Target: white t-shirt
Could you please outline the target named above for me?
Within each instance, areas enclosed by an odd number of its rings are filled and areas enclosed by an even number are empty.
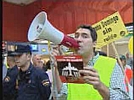
[[[50,82],[52,83],[53,82],[52,71],[53,70],[47,70],[46,73],[48,74]]]

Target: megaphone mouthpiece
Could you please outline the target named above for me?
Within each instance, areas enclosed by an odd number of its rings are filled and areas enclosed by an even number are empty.
[[[77,41],[72,38],[68,36],[64,35],[64,37],[61,43],[62,45],[73,48],[77,49],[79,46],[77,42]]]

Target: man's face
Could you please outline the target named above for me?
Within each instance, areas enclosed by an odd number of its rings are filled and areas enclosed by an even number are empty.
[[[11,57],[7,57],[7,64],[10,68],[10,63],[12,58]]]
[[[10,63],[15,63],[14,57],[12,57],[8,56],[7,59],[7,65],[10,67],[14,67],[10,65],[12,64]]]
[[[124,59],[120,62],[122,62],[123,68],[126,64],[126,60]]]
[[[17,66],[20,67],[24,67],[27,63],[28,62],[30,61],[30,55],[25,53],[23,53],[23,54],[15,56],[15,61]]]
[[[41,59],[40,55],[34,55],[32,60],[35,67],[39,67],[40,65]]]
[[[44,61],[40,60],[37,67],[41,68],[42,70],[43,66],[43,62]]]
[[[78,43],[79,45],[79,49],[78,47],[77,53],[81,55],[86,55],[90,53],[91,51],[92,53],[93,47],[94,45],[95,47],[96,42],[97,41],[93,42],[90,32],[90,30],[83,28],[79,28],[75,33],[75,39]]]

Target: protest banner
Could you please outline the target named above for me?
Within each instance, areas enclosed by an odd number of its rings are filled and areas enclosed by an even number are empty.
[[[117,12],[105,18],[97,23],[91,26],[96,30],[98,36],[96,48],[100,48],[114,41],[118,40],[123,37],[127,35],[128,35],[127,29],[126,28],[119,13],[120,12]]]

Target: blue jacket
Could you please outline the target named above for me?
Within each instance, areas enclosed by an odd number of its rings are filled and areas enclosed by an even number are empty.
[[[43,70],[33,67],[32,63],[29,68],[26,72],[23,72],[20,70],[17,80],[18,80],[18,95],[17,100],[48,100],[51,92],[51,86],[47,73],[46,74]]]
[[[3,100],[13,100],[11,99],[15,100],[13,99],[16,98],[17,93],[17,89],[15,88],[16,84],[16,80],[18,73],[18,68],[19,67],[15,66],[12,68],[8,68],[6,77],[4,78],[3,83]]]
[[[7,73],[7,75],[3,81],[3,91],[4,89],[3,93],[4,97],[9,97],[4,99],[5,100],[48,100],[51,92],[51,86],[47,73],[46,73],[42,70],[38,68],[33,67],[33,66],[31,63],[27,71],[24,72],[20,70],[18,70],[17,66],[12,69],[10,69]],[[13,99],[10,98],[12,97]]]

